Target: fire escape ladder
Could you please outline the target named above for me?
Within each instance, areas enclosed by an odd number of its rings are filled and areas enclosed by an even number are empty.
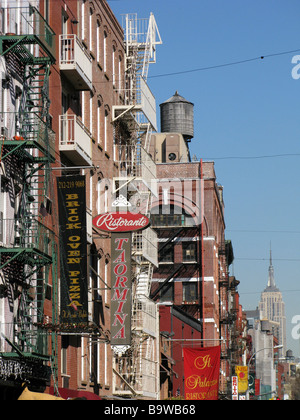
[[[6,270],[14,283],[14,293],[18,293],[18,307],[15,313],[12,343],[27,355],[38,358],[42,363],[50,359],[52,350],[52,363],[57,369],[57,345],[53,336],[50,350],[48,339],[49,335],[43,328],[44,323],[49,322],[45,317],[44,308],[46,299],[52,302],[52,314],[53,322],[57,322],[57,264],[55,252],[55,235],[45,224],[46,217],[52,214],[52,208],[50,178],[50,166],[55,160],[54,146],[55,142],[54,134],[50,128],[49,105],[49,83],[50,69],[55,60],[53,47],[54,43],[53,33],[35,7],[22,8],[22,18],[39,23],[32,34],[0,36],[0,54],[6,59],[8,68],[12,60],[23,74],[23,87],[19,109],[10,117],[13,124],[13,138],[4,138],[2,162],[9,156],[13,156],[18,162],[23,179],[19,209],[15,219],[9,222],[10,232],[10,246],[0,247],[0,270]],[[52,277],[52,287],[49,285]]]

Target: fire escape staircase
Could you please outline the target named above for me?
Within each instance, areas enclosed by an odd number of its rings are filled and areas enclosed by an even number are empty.
[[[20,207],[14,220],[3,220],[9,226],[10,236],[9,246],[5,243],[0,249],[0,269],[13,285],[15,297],[19,299],[18,311],[14,321],[13,350],[18,347],[20,354],[38,358],[43,362],[50,359],[47,334],[39,327],[44,321],[44,306],[46,298],[51,299],[51,289],[48,283],[49,277],[52,276],[52,309],[53,323],[57,317],[53,308],[57,306],[56,297],[57,267],[54,237],[54,233],[42,222],[45,216],[52,213],[50,174],[50,165],[55,161],[54,144],[54,134],[50,128],[48,85],[51,65],[56,61],[52,50],[48,48],[53,33],[35,8],[29,7],[29,15],[40,18],[40,27],[44,28],[46,36],[33,34],[0,36],[0,55],[5,58],[7,63],[13,61],[17,67],[23,71],[23,90],[19,109],[14,115],[14,138],[3,138],[3,145],[2,162],[11,157],[18,162],[19,167],[23,174],[23,187],[21,192]],[[58,343],[52,338],[52,356]],[[56,362],[52,357],[53,369],[57,369]],[[37,46],[39,50],[37,56],[33,55],[32,50],[37,51]]]

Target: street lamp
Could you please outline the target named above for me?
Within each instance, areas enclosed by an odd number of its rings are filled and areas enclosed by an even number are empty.
[[[247,396],[247,400],[249,400],[250,399],[249,386],[250,368],[250,365],[252,361],[252,360],[257,354],[258,353],[265,350],[279,349],[283,348],[283,347],[282,343],[281,345],[277,345],[272,347],[266,347],[259,350],[254,353],[253,354],[250,359],[248,363],[248,385]]]

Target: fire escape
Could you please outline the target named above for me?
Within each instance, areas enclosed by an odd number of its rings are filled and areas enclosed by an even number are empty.
[[[116,197],[125,197],[132,207],[119,209],[140,212],[150,217],[151,198],[155,188],[156,166],[149,154],[150,137],[152,132],[156,130],[156,109],[155,100],[147,84],[147,79],[149,64],[155,62],[156,56],[156,46],[162,43],[155,20],[152,13],[149,19],[138,19],[136,14],[124,15],[123,26],[125,34],[126,68],[124,99],[124,105],[113,106],[114,142],[114,160],[119,166],[119,175],[114,181]],[[113,368],[114,376],[114,394],[123,395],[138,395],[154,399],[158,397],[159,389],[158,382],[159,350],[158,316],[156,304],[149,298],[153,267],[157,262],[157,235],[151,227],[143,231],[133,234],[133,255],[134,271],[132,317],[132,342],[131,347],[126,349],[113,348],[115,356]]]
[[[14,299],[18,299],[18,307],[14,314],[9,336],[3,335],[12,352],[3,353],[3,357],[13,360],[29,361],[42,371],[44,381],[49,380],[51,371],[55,373],[57,369],[57,343],[55,333],[48,334],[43,328],[43,324],[48,323],[50,318],[53,324],[58,323],[57,304],[57,254],[54,231],[50,228],[54,211],[52,204],[53,196],[50,166],[55,160],[55,136],[50,127],[48,85],[51,65],[55,63],[55,35],[36,8],[31,6],[27,8],[10,8],[2,10],[2,14],[5,34],[0,36],[0,54],[4,63],[7,79],[12,81],[13,73],[19,75],[22,85],[18,106],[13,112],[1,112],[1,164],[6,165],[15,165],[19,179],[18,191],[12,191],[18,196],[14,219],[3,219],[2,245],[0,249],[0,270],[3,274],[8,289],[13,287]],[[48,309],[47,317],[44,310],[46,305],[53,309]]]

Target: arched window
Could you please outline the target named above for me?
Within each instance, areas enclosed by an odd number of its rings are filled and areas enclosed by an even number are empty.
[[[104,127],[104,150],[107,151],[108,149],[108,124],[109,112],[107,108],[105,110]]]
[[[100,49],[101,51],[100,42],[100,31],[101,23],[99,19],[97,19],[97,23],[96,38],[96,55],[97,63],[101,62],[100,61]]]
[[[91,52],[93,49],[93,17],[94,11],[92,7],[90,7],[89,12],[89,48]]]
[[[82,0],[81,9],[81,37],[84,41],[85,37],[85,28],[86,27],[85,20],[85,12],[86,0]]]
[[[116,84],[116,73],[115,68],[116,70],[115,61],[116,52],[116,48],[113,44],[112,55],[112,70],[113,82],[113,86],[117,85]]]
[[[101,143],[101,107],[102,103],[100,99],[98,99],[97,104],[97,142],[99,146]]]
[[[121,93],[122,87],[122,79],[123,75],[122,66],[122,57],[123,56],[119,55],[118,60],[118,88],[120,93]]]
[[[103,66],[104,67],[103,69],[105,73],[107,70],[107,40],[108,36],[106,31],[104,31],[103,49]]]

